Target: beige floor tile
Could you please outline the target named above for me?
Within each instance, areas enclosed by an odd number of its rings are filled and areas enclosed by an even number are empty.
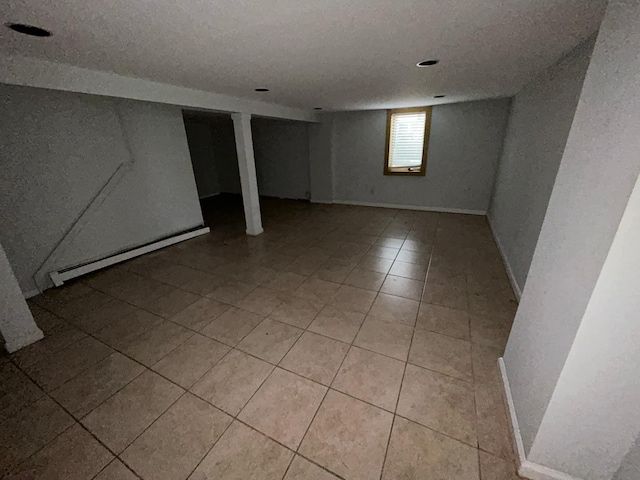
[[[373,243],[377,246],[387,247],[389,248],[400,249],[404,242],[404,240],[397,238],[384,237],[380,237]]]
[[[520,479],[516,472],[516,468],[513,462],[492,455],[479,450],[481,479],[484,480],[516,480]]]
[[[385,452],[391,428],[393,416],[392,414],[330,389],[304,438],[299,451],[303,455],[340,476],[354,480],[378,478],[383,465]]]
[[[404,479],[409,480],[479,480],[478,457],[477,449],[400,417],[396,417],[394,424],[382,478],[384,480]]]
[[[242,269],[234,278],[242,282],[254,285],[260,285],[275,277],[279,271],[260,265],[248,265],[246,269]]]
[[[101,292],[94,290],[92,290],[83,295],[78,296],[65,302],[54,305],[50,305],[49,308],[53,313],[65,319],[70,320],[78,316],[88,312],[105,304],[111,301],[114,298]]]
[[[419,306],[419,301],[383,293],[379,293],[374,302],[373,306],[369,312],[369,316],[382,320],[399,323],[411,326],[415,324]]]
[[[300,456],[296,455],[289,468],[283,480],[337,480],[338,478],[326,470],[320,467]]]
[[[324,385],[330,385],[337,371],[349,348],[349,345],[327,337],[310,332],[305,332],[282,360],[280,366]]]
[[[420,301],[422,295],[422,291],[424,287],[424,282],[398,276],[388,275],[380,290],[383,293],[394,295],[418,301]]]
[[[134,311],[135,307],[127,303],[117,299],[114,299],[88,312],[79,315],[70,320],[74,325],[88,333],[93,333],[120,319]]]
[[[386,259],[379,257],[371,255],[366,255],[357,263],[356,268],[364,270],[367,270],[384,274],[388,273],[393,263],[393,259]]]
[[[117,459],[115,459],[96,476],[94,480],[138,480],[138,477],[120,461]]]
[[[410,346],[413,329],[408,326],[393,322],[382,321],[368,315],[354,342],[354,345],[404,361],[406,361]]]
[[[50,480],[84,480],[92,478],[111,462],[114,456],[98,442],[85,430],[81,426],[76,424],[18,467],[9,478],[17,480],[45,479]]]
[[[240,413],[237,418],[293,450],[297,449],[328,388],[282,369],[276,368]]]
[[[170,320],[190,329],[200,331],[214,320],[231,308],[229,305],[207,298],[201,298],[196,301],[175,315],[170,318]]]
[[[261,285],[264,287],[283,292],[290,293],[296,290],[307,278],[306,276],[291,272],[277,272],[274,276]]]
[[[467,295],[466,291],[449,286],[427,282],[422,300],[423,302],[442,306],[463,311],[468,311]]]
[[[473,385],[463,381],[412,365],[407,365],[397,409],[397,414],[476,447],[477,442],[475,427],[475,407]]]
[[[471,356],[471,345],[469,342],[433,332],[417,329],[414,334],[408,361],[413,364],[469,382],[473,382],[473,374]]]
[[[390,269],[389,274],[421,281],[425,281],[427,270],[427,265],[398,261],[400,260],[396,260]]]
[[[240,342],[247,334],[263,320],[263,317],[237,308],[231,308],[216,319],[207,326],[201,330],[201,333],[228,345],[233,346]]]
[[[131,341],[146,331],[160,325],[163,321],[161,317],[155,315],[140,309],[135,309],[133,312],[118,319],[95,333],[96,337],[108,345],[120,350],[127,346]]]
[[[245,297],[257,287],[254,285],[238,281],[231,280],[217,287],[210,293],[205,296],[221,302],[232,305],[238,302]]]
[[[353,346],[344,361],[331,387],[337,390],[392,412],[394,412],[404,373],[404,362],[358,348]]]
[[[321,302],[308,300],[292,295],[283,295],[281,298],[282,302],[271,314],[269,318],[301,328],[307,328],[322,308],[324,304]]]
[[[150,312],[167,319],[175,315],[202,297],[190,292],[176,288],[170,292],[158,298],[149,300],[148,302],[143,302],[141,307]]]
[[[514,458],[510,435],[510,431],[507,408],[503,399],[502,388],[499,384],[484,385],[476,384],[475,387],[478,444],[481,449],[507,460],[511,460]]]
[[[163,262],[159,267],[152,270],[149,275],[152,278],[163,283],[176,287],[181,287],[194,278],[198,276],[197,271],[192,268],[179,264],[167,262]]]
[[[209,294],[218,287],[230,280],[226,277],[216,275],[203,271],[194,269],[190,278],[181,288],[184,290],[200,295],[205,296]]]
[[[343,283],[349,274],[353,269],[353,267],[335,263],[330,260],[322,264],[314,273],[313,277],[338,284]]]
[[[294,453],[274,441],[236,421],[229,428],[192,474],[189,480],[210,480],[214,479],[237,480],[267,480],[280,479],[284,475]]]
[[[501,319],[505,323],[512,323],[518,306],[517,302],[513,297],[513,291],[509,290],[494,294],[470,294],[468,300],[470,314],[489,318]]]
[[[51,396],[75,417],[80,418],[87,414],[144,371],[144,367],[117,352],[115,352],[51,392]]]
[[[401,250],[418,252],[427,253],[431,252],[433,245],[429,242],[419,240],[407,239],[403,243]]]
[[[481,317],[476,315],[470,315],[470,320],[471,342],[484,345],[504,351],[508,340],[511,329],[511,323],[507,321],[494,317],[494,318]]]
[[[310,254],[306,254],[298,257],[291,265],[287,267],[288,271],[293,272],[297,274],[308,276],[312,275],[326,260],[328,258],[325,256],[321,256]]]
[[[263,361],[234,349],[220,361],[189,390],[195,394],[232,415],[236,416],[268,376],[275,367]]]
[[[269,315],[282,303],[281,298],[282,294],[280,292],[266,288],[258,287],[236,304],[237,307],[264,317]]]
[[[45,331],[45,338],[41,340],[15,352],[11,357],[19,366],[23,368],[40,362],[86,337],[86,333],[60,319],[57,317],[53,317],[57,323],[55,325],[51,325],[51,329]],[[38,325],[42,328],[42,321]]]
[[[310,300],[325,303],[329,303],[333,298],[341,284],[335,283],[319,279],[320,278],[309,278],[299,287],[298,287],[294,293],[298,296]]]
[[[427,303],[421,303],[416,324],[416,328],[432,331],[465,340],[470,340],[470,326],[468,313],[464,311]]]
[[[397,261],[412,263],[423,265],[428,265],[430,260],[430,252],[420,252],[403,249],[399,251],[399,252],[395,259]]]
[[[11,417],[24,407],[32,403],[42,397],[44,393],[39,387],[9,361],[0,363],[0,424],[6,419]]]
[[[337,291],[330,303],[340,309],[347,311],[353,311],[365,314],[369,311],[376,297],[376,292],[371,291],[347,285],[342,285]]]
[[[155,364],[153,365],[152,369],[184,388],[189,388],[203,375],[211,368],[225,355],[229,352],[230,347],[202,335],[195,334]]]
[[[194,332],[169,321],[165,321],[156,327],[144,332],[134,339],[127,345],[122,348],[123,353],[131,357],[135,360],[149,367],[150,367],[170,352],[189,338],[194,335]]]
[[[12,470],[19,464],[74,424],[73,418],[48,397],[43,397],[17,413],[0,425],[0,477]]]
[[[221,411],[191,394],[187,393],[174,404],[121,454],[121,458],[137,473],[144,479],[165,480],[184,480],[224,432],[233,419]]]
[[[380,289],[385,278],[385,274],[368,270],[355,268],[344,281],[344,284],[368,290],[377,291]]]
[[[122,451],[172,404],[184,391],[151,371],[147,371],[102,404],[85,417],[82,422],[94,435],[114,452],[118,453]]]
[[[24,367],[24,371],[39,385],[46,391],[50,391],[60,386],[65,382],[101,360],[111,354],[113,350],[107,346],[91,337],[85,337],[79,341],[35,364]]]
[[[286,354],[303,332],[301,329],[267,318],[255,328],[235,347],[240,350],[255,356],[276,365]]]
[[[495,385],[502,386],[501,376],[498,365],[498,360],[502,355],[502,351],[488,346],[472,343],[472,361],[474,373],[474,381],[476,385]]]
[[[391,260],[395,260],[396,257],[399,251],[399,247],[395,248],[380,246],[372,246],[367,253],[369,255],[385,259]]]
[[[320,312],[308,328],[308,330],[338,340],[348,343],[352,342],[364,320],[364,314],[351,311],[344,311],[335,307],[327,304]]]

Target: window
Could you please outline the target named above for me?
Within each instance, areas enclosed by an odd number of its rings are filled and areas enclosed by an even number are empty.
[[[414,175],[425,176],[431,117],[431,107],[419,107],[417,108],[388,110],[387,121],[386,152],[384,170],[384,175]]]

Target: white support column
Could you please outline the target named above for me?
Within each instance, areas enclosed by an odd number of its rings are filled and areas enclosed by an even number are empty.
[[[255,164],[251,127],[251,115],[243,113],[234,113],[232,116],[234,127],[235,138],[242,192],[246,224],[246,233],[249,235],[258,235],[263,233],[261,218],[259,197]]]
[[[43,338],[43,333],[37,326],[30,311],[4,251],[0,244],[0,330],[5,342],[5,347],[9,354]]]

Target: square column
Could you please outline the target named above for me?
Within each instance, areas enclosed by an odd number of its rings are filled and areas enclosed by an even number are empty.
[[[37,326],[30,311],[4,251],[0,244],[0,331],[5,341],[5,348],[10,353],[14,352],[43,338],[43,333]]]
[[[251,126],[251,115],[243,113],[233,113],[232,117],[234,129],[241,185],[246,224],[246,233],[249,235],[258,235],[263,233],[261,218],[259,197],[256,172]]]

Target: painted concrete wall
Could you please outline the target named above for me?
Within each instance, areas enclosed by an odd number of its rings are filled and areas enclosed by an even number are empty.
[[[574,119],[560,165],[523,294],[504,357],[515,408],[526,455],[535,454],[533,460],[548,461],[566,468],[570,462],[578,476],[583,473],[578,461],[592,466],[593,462],[585,456],[595,452],[587,449],[580,454],[568,453],[566,460],[551,460],[537,436],[551,402],[563,400],[554,394],[566,364],[577,375],[592,374],[590,364],[579,366],[567,360],[585,316],[587,309],[640,170],[640,95],[640,65],[636,59],[640,47],[640,4],[630,1],[614,0],[609,5],[595,45]],[[619,425],[619,412],[611,410],[591,421],[583,416],[580,423],[573,422],[571,435],[583,436],[579,441],[584,442],[593,437],[592,421],[597,423],[608,433],[612,433],[603,424],[613,419],[612,425]],[[603,363],[604,370],[595,372],[602,377],[591,386],[603,394],[619,397],[619,376],[613,375],[609,384],[604,377],[615,373],[611,363]],[[613,304],[610,311],[600,313],[598,321],[616,326],[628,315],[626,303],[619,310]],[[632,357],[622,360],[615,354],[626,375],[627,363],[638,365],[638,359]],[[638,381],[628,394],[638,405],[640,394]],[[627,286],[623,284],[625,268],[619,283],[622,295],[628,295]],[[568,416],[577,405],[567,402],[564,413]],[[638,345],[637,330],[627,329],[628,333]],[[633,286],[637,295],[637,264]],[[629,420],[635,428],[636,415],[630,415]],[[606,331],[599,341],[608,342]],[[557,428],[566,428],[566,422],[559,422]],[[601,441],[608,442],[613,438],[605,436]],[[566,445],[555,455],[562,455]],[[576,385],[584,385],[575,377]],[[591,478],[606,478],[595,474]]]
[[[1,244],[0,245],[0,333],[2,337],[5,349],[8,353],[12,353],[34,342],[43,338],[43,333],[37,326],[26,302]]]
[[[640,361],[640,274],[640,181],[639,177],[614,238],[550,401],[530,452],[530,460],[585,479],[609,480],[615,474],[640,431],[640,384],[638,380],[638,365]],[[640,127],[640,114],[636,124]]]
[[[591,39],[576,48],[530,83],[514,97],[498,173],[488,216],[520,293],[524,286],[565,145],[573,119],[595,39]]]
[[[309,150],[311,202],[331,203],[334,197],[333,186],[333,164],[332,166],[333,155],[332,151],[333,147],[332,139],[333,133],[333,119],[332,115],[323,114],[321,123],[309,124],[308,128],[309,132]]]
[[[488,207],[503,140],[509,107],[509,99],[492,100],[435,106],[433,110],[426,173],[425,177],[413,177],[383,176],[385,152],[386,126],[386,111],[368,111],[337,113],[333,115],[333,152],[334,200],[465,210],[484,213]]]
[[[25,87],[19,87],[0,84],[0,135],[3,140],[0,163],[0,238],[23,291],[28,293],[34,289],[33,275],[83,211],[90,203],[121,163],[133,160],[134,166],[99,210],[99,215],[88,224],[56,268],[61,268],[103,257],[117,251],[152,241],[198,225],[202,221],[181,112],[177,107]]]
[[[184,120],[190,154],[194,171],[199,198],[204,198],[215,195],[220,194],[220,187],[213,154],[213,135],[211,125],[206,120],[185,116]]]
[[[640,476],[640,436],[638,436],[633,446],[626,456],[613,478],[615,480],[637,480]]]
[[[260,118],[252,118],[251,123],[259,193],[266,196],[296,199],[306,199],[310,198],[309,147],[309,137],[306,123]]]

